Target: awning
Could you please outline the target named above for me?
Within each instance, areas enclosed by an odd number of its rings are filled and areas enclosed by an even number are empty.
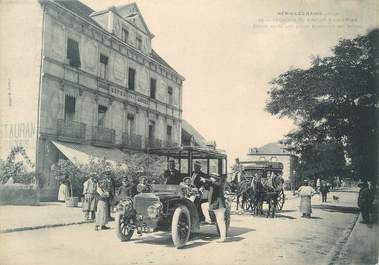
[[[97,147],[90,145],[82,144],[64,143],[55,141],[51,141],[57,148],[65,156],[72,162],[76,165],[81,164],[87,164],[90,160],[92,158],[96,160],[100,160],[105,158],[107,160],[114,166],[125,158],[125,154],[118,149],[114,148],[105,148]]]

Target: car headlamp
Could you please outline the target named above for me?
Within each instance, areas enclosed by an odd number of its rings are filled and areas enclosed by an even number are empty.
[[[147,208],[147,213],[150,219],[151,218],[156,218],[159,214],[161,207],[162,209],[162,204],[159,202],[155,202]]]

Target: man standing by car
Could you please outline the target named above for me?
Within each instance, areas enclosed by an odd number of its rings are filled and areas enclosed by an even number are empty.
[[[227,231],[225,219],[226,203],[225,204],[224,189],[225,179],[221,176],[211,176],[210,181],[211,182],[209,196],[209,209],[214,211],[213,212],[215,213],[217,225],[219,230],[220,235],[220,239],[216,242],[222,243],[220,242],[225,242],[226,238],[226,231]]]
[[[169,162],[168,169],[164,172],[165,184],[170,185],[178,185],[182,182],[182,178],[179,171],[175,168],[175,160],[170,160]]]

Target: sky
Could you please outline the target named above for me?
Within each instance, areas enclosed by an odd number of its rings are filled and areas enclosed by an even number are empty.
[[[311,57],[315,55],[327,56],[331,54],[331,49],[340,38],[352,38],[376,26],[376,16],[377,8],[375,0],[309,0],[273,1],[249,0],[135,0],[150,30],[155,36],[152,42],[153,48],[178,72],[186,78],[183,87],[183,117],[199,131],[206,139],[216,141],[218,148],[226,150],[230,159],[244,157],[250,147],[258,147],[284,138],[285,134],[296,128],[292,121],[284,118],[280,119],[264,111],[270,87],[269,82],[280,74],[292,68],[305,68],[309,66]],[[118,6],[132,3],[128,0],[81,0],[96,11],[105,9],[113,5]]]

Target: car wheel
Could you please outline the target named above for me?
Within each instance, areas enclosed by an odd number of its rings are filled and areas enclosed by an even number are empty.
[[[130,217],[129,219],[125,218],[124,217],[122,213],[117,212],[115,218],[116,228],[116,232],[117,236],[120,240],[121,241],[129,241],[133,235],[134,231],[134,228],[130,225],[132,221],[132,220]]]
[[[171,228],[172,238],[174,244],[176,248],[181,248],[185,245],[189,238],[190,234],[191,221],[190,220],[190,213],[187,207],[183,205],[182,205],[178,207],[177,207],[174,213],[172,220]]]

